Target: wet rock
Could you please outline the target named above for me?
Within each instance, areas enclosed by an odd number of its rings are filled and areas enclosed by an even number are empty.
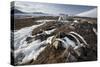
[[[27,37],[26,39],[27,43],[31,43],[33,38],[31,37]]]

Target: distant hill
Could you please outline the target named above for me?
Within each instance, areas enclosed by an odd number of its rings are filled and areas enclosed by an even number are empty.
[[[11,9],[11,14],[19,13],[23,13],[24,14],[26,12],[22,12],[22,11],[17,9],[13,7]]]
[[[44,14],[46,13],[40,12],[33,12],[33,14]]]
[[[49,14],[41,12],[35,12],[29,13],[23,12],[20,10],[13,7],[11,9],[11,14],[26,14],[30,15],[28,14],[32,15],[31,14],[44,15],[49,15]]]
[[[11,15],[15,15],[15,13],[17,18],[24,17],[24,18],[28,16],[36,17],[37,16],[54,16],[56,15],[46,13],[40,12],[24,12],[20,10],[16,7],[12,7],[11,10]]]

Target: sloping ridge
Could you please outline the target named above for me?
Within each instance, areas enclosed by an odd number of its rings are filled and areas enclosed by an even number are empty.
[[[24,14],[26,12],[23,12],[20,10],[14,7],[11,7],[11,14],[19,13]]]
[[[92,9],[88,11],[83,12],[76,15],[77,16],[84,17],[88,17],[97,18],[97,8],[93,8],[95,9]]]

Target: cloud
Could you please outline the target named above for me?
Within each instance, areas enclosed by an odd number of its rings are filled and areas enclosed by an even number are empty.
[[[29,2],[22,2],[16,1],[15,4],[15,8],[16,8],[24,12],[35,12],[41,8],[39,7],[43,6],[38,4],[37,5],[33,3]]]
[[[19,1],[15,1],[15,8],[16,8],[24,12],[29,12],[27,13],[36,12],[40,12],[52,14],[58,14],[62,13],[72,15],[76,15],[74,14],[81,13],[83,11],[87,11],[87,10],[95,8],[92,6],[87,6],[73,5],[69,5],[65,4],[67,5],[61,4],[55,4],[45,3],[33,2]]]

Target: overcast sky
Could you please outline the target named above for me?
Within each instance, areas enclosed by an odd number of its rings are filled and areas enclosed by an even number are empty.
[[[25,2],[19,1],[15,1],[15,7],[20,10],[24,12],[30,12],[28,13],[33,12],[40,12],[54,14],[58,14],[62,13],[66,14],[73,15],[86,11],[96,8],[96,6],[87,6],[79,5],[75,5],[61,4],[57,4],[45,3],[31,2],[27,2],[23,1]]]

